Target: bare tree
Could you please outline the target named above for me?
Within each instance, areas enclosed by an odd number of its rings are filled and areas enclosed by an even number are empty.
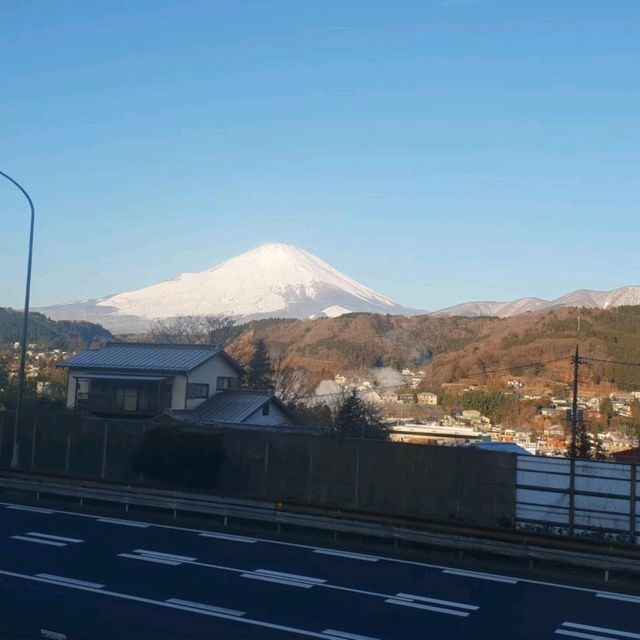
[[[281,400],[290,406],[294,406],[313,395],[314,391],[314,385],[312,381],[304,371],[294,367],[286,357],[282,356],[277,361],[274,368],[273,378],[276,396]]]
[[[218,344],[224,346],[233,336],[236,323],[232,318],[225,316],[176,316],[171,318],[157,319],[152,323],[149,329],[149,334],[152,342],[170,344]]]

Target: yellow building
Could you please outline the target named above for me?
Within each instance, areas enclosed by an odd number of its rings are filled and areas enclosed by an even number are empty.
[[[417,401],[419,405],[427,405],[434,406],[438,404],[438,398],[437,394],[429,392],[422,392],[417,394]]]

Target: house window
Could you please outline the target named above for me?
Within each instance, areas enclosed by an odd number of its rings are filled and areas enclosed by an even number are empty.
[[[187,383],[187,399],[200,399],[209,397],[209,384],[191,383]]]
[[[216,384],[216,390],[219,391],[230,389],[234,389],[237,388],[237,377],[217,377]]]
[[[263,416],[267,416],[269,415],[270,403],[267,403],[263,405],[262,410],[262,414]]]
[[[129,388],[119,388],[116,390],[115,403],[115,407],[119,410],[127,412],[134,412],[137,410],[138,398],[138,393],[137,389]]]

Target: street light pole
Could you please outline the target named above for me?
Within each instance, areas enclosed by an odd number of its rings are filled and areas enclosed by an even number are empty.
[[[18,438],[19,418],[22,400],[25,375],[26,354],[27,348],[30,293],[32,262],[35,216],[35,209],[32,201],[26,190],[15,180],[4,172],[0,171],[0,175],[8,180],[24,195],[28,202],[30,207],[30,227],[25,295],[24,314],[23,321],[18,381],[12,451],[11,467],[16,468],[19,464],[19,451]]]

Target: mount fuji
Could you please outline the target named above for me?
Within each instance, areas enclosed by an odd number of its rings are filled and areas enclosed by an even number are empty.
[[[171,280],[140,289],[99,298],[37,309],[52,319],[86,320],[100,323],[111,331],[122,332],[144,331],[154,319],[190,315],[194,316],[217,315],[229,316],[243,321],[271,317],[307,318],[312,317],[335,317],[354,311],[394,314],[413,314],[417,311],[404,307],[338,271],[319,258],[299,248],[284,244],[264,244],[202,272],[184,273]]]

